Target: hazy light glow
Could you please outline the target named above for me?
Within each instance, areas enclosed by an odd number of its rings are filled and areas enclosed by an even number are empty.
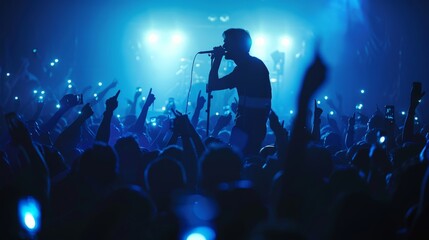
[[[175,33],[171,36],[171,40],[173,44],[179,44],[183,43],[184,39],[184,35],[181,33],[177,32]]]
[[[290,50],[292,46],[293,42],[291,37],[289,36],[284,36],[280,38],[280,43],[282,47],[286,50]]]
[[[365,90],[363,89],[359,91],[362,93],[360,94],[364,94],[365,92]]]
[[[197,227],[191,230],[188,235],[183,239],[187,240],[211,240],[215,239],[216,235],[213,229],[212,228],[203,226],[204,227]]]
[[[55,64],[56,63],[52,62],[51,61],[50,66],[54,66]]]
[[[18,203],[18,210],[21,226],[25,229],[30,233],[33,234],[39,230],[41,217],[40,207],[37,201],[37,200],[32,197],[26,197],[28,198],[21,199]]]
[[[69,89],[73,87],[72,86],[70,83],[68,86]]]
[[[406,112],[404,111],[401,112],[402,115],[406,115]]]
[[[69,83],[69,84],[73,81],[69,79],[68,81],[67,79],[67,83]]]
[[[59,62],[59,59],[54,59],[54,62],[57,63]]]
[[[334,115],[334,111],[330,111],[329,115],[330,113],[330,115]]]
[[[267,38],[266,40],[265,36],[261,35],[257,36],[256,35],[254,42],[255,46],[265,46],[267,42]]]
[[[98,82],[98,86],[102,86],[104,84],[102,82]]]
[[[154,32],[150,32],[147,36],[147,38],[146,38],[148,43],[153,44],[157,43],[159,39],[159,35],[158,34]]]
[[[385,140],[385,136],[381,136],[379,140],[379,144],[380,142],[381,144],[384,143],[386,139]]]

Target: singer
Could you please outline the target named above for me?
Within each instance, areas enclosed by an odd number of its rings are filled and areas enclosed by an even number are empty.
[[[254,155],[258,154],[266,134],[266,124],[271,108],[271,97],[272,99],[269,71],[263,62],[259,59],[249,54],[252,43],[250,35],[246,30],[242,29],[232,28],[223,32],[224,43],[222,47],[221,46],[213,48],[211,69],[209,75],[209,81],[208,86],[209,90],[220,90],[230,88],[236,88],[239,98],[237,113],[235,120],[235,125],[232,130],[230,140],[230,144],[242,150],[245,156]],[[221,78],[218,73],[220,64],[224,55],[226,60],[233,60],[237,65],[231,73]]]

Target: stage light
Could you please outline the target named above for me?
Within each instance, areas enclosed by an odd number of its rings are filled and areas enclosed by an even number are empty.
[[[281,45],[285,50],[289,50],[292,46],[292,38],[289,36],[284,36],[282,37],[281,37],[280,41]]]
[[[221,22],[226,22],[230,20],[230,17],[227,15],[223,16],[220,16],[219,18]]]
[[[257,36],[255,38],[255,46],[263,46],[265,45],[267,41],[265,37],[261,35]]]
[[[171,36],[171,40],[173,44],[180,44],[184,41],[184,37],[183,34],[179,33],[175,33]]]
[[[157,33],[153,32],[152,32],[148,34],[147,37],[147,41],[151,44],[157,43],[159,39],[159,37]]]

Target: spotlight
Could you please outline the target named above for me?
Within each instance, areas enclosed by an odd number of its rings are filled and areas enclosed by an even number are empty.
[[[147,41],[151,44],[157,43],[159,39],[159,37],[157,33],[153,32],[149,33],[147,37]]]
[[[255,45],[258,46],[264,46],[266,43],[267,42],[265,37],[261,35],[257,36],[256,35],[255,41]]]
[[[179,33],[174,33],[171,38],[172,43],[175,44],[180,44],[182,43],[184,39],[183,34]]]
[[[290,49],[292,45],[292,41],[291,37],[287,36],[285,36],[281,38],[280,41],[281,45],[287,50],[289,50]]]

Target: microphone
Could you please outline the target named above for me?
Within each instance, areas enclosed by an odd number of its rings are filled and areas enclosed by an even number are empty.
[[[221,52],[218,50],[210,50],[206,51],[201,51],[196,54],[212,54],[218,51]],[[222,52],[223,56],[226,52],[224,49]]]

